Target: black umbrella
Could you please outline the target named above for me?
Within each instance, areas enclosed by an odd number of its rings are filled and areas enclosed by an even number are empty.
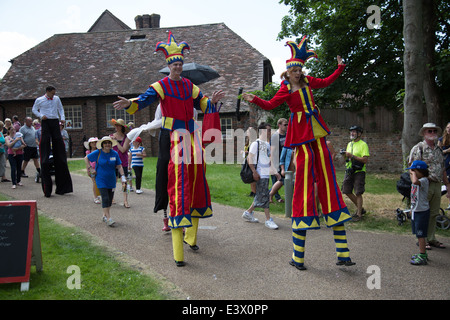
[[[183,70],[180,76],[187,78],[192,81],[195,85],[199,85],[220,77],[219,73],[210,67],[205,65],[200,65],[196,63],[187,63],[183,65]],[[168,67],[165,67],[158,72],[168,75],[170,71]]]

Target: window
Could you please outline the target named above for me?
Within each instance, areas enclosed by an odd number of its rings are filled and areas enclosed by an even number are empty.
[[[134,123],[134,115],[131,115],[124,110],[118,110],[114,109],[112,104],[107,104],[106,107],[106,115],[107,127],[109,128],[113,128],[113,125],[109,122],[113,119],[123,119],[127,125],[130,121]]]
[[[81,105],[65,105],[64,108],[65,120],[66,126],[65,124],[65,129],[81,129],[83,128],[82,123],[82,109]]]
[[[29,117],[33,118],[31,119],[35,119],[37,118],[32,112],[32,107],[26,107],[26,115],[24,116]]]
[[[146,35],[131,35],[129,40],[125,42],[145,41],[146,41]]]
[[[222,138],[225,139],[229,139],[233,137],[232,128],[232,118],[221,118],[221,124]]]

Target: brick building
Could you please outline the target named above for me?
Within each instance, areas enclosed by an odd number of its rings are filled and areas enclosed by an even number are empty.
[[[35,99],[45,93],[45,87],[49,85],[55,86],[64,106],[68,130],[71,140],[71,156],[84,156],[83,141],[92,136],[101,137],[112,133],[114,129],[108,120],[121,118],[138,126],[153,120],[156,104],[131,116],[122,111],[116,111],[112,106],[118,95],[130,98],[135,97],[146,90],[149,85],[163,77],[159,72],[166,64],[162,54],[153,55],[156,43],[167,39],[169,29],[172,31],[177,41],[187,41],[192,49],[186,56],[185,63],[194,62],[212,67],[221,75],[219,78],[199,86],[204,94],[210,96],[217,89],[225,90],[226,94],[221,111],[222,130],[242,128],[247,128],[254,120],[252,107],[245,103],[241,103],[239,116],[236,112],[237,95],[241,86],[245,91],[262,90],[267,83],[272,81],[273,69],[269,60],[230,29],[224,23],[168,28],[160,28],[160,16],[156,14],[135,17],[136,29],[131,29],[106,9],[86,33],[56,34],[10,61],[12,65],[2,80],[0,87],[0,116],[2,120],[15,114],[22,120],[27,116],[35,117],[31,111]],[[149,156],[156,156],[158,149],[157,138],[145,133],[142,137]]]

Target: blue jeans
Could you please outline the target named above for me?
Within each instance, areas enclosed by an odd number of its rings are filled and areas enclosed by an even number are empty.
[[[23,160],[23,154],[18,154],[14,156],[13,154],[8,154],[8,159],[10,164],[11,170],[11,175],[12,185],[17,185],[21,180],[21,168]]]
[[[273,188],[273,186],[277,181],[277,179],[275,175],[271,175],[272,186]],[[278,190],[274,195],[274,196],[277,201],[281,199],[281,197],[278,192]],[[281,180],[283,183],[284,186],[284,177],[280,177],[282,178]],[[270,190],[271,192],[271,189]]]

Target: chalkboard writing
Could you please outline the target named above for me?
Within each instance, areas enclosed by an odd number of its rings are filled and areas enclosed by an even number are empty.
[[[23,277],[26,273],[26,267],[28,248],[28,239],[29,229],[33,227],[30,223],[30,206],[5,206],[0,208],[0,278],[9,277]]]
[[[37,271],[42,271],[42,258],[39,229],[36,202],[37,201],[31,200],[29,201],[0,201],[0,283],[18,282],[22,282],[22,290],[28,290],[30,271],[30,267],[32,263],[36,266]]]

